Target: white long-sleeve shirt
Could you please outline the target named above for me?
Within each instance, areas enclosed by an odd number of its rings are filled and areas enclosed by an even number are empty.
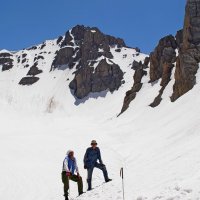
[[[63,167],[62,171],[71,172],[73,175],[75,170],[78,174],[79,172],[79,171],[77,163],[75,156],[74,158],[75,159],[70,161],[73,162],[74,166],[73,168],[72,165],[70,170],[68,166],[69,166],[70,159],[69,156],[66,156],[63,162]]]

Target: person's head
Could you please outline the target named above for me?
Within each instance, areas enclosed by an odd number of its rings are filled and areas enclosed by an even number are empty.
[[[91,143],[92,148],[95,149],[97,147],[97,143],[96,140],[92,140]]]
[[[69,150],[67,153],[67,155],[71,158],[75,157],[74,156],[74,151],[73,150]]]

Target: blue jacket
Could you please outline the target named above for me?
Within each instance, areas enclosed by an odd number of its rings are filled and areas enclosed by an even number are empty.
[[[86,168],[90,168],[94,167],[97,162],[98,159],[101,165],[102,164],[103,164],[101,157],[100,149],[97,147],[94,149],[91,147],[87,149],[84,157],[84,166],[88,167]]]
[[[67,155],[64,160],[63,163],[63,170],[61,171],[71,172],[72,174],[73,176],[75,171],[78,173],[78,168],[76,160],[76,158],[72,159]]]

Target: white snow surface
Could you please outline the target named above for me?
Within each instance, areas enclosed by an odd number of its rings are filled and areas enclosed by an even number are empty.
[[[73,70],[55,70],[49,74],[51,63],[58,48],[55,41],[46,41],[47,45],[44,49],[45,60],[39,60],[39,67],[44,72],[39,75],[40,79],[37,83],[31,86],[22,86],[18,85],[19,80],[26,75],[28,70],[15,62],[15,67],[9,71],[0,73],[0,119],[1,123],[0,136],[0,200],[58,200],[63,199],[63,186],[61,179],[62,162],[68,149],[73,149],[79,165],[80,172],[84,181],[84,190],[87,190],[86,179],[86,172],[83,168],[83,156],[92,139],[96,139],[102,152],[102,158],[107,167],[109,175],[114,181],[104,184],[102,172],[94,170],[93,181],[94,190],[86,193],[80,197],[77,197],[77,184],[70,181],[70,199],[85,200],[101,199],[108,200],[122,200],[122,194],[121,179],[119,174],[120,168],[124,166],[125,184],[125,200],[200,200],[200,133],[200,108],[199,104],[200,100],[200,72],[197,76],[197,85],[189,92],[174,103],[170,102],[174,80],[173,76],[163,95],[163,100],[160,105],[154,109],[148,106],[154,99],[160,88],[159,83],[152,85],[148,83],[148,77],[143,78],[143,88],[137,95],[136,99],[131,103],[129,108],[124,114],[117,118],[122,106],[126,91],[130,89],[133,84],[133,71],[130,66],[133,60],[143,60],[145,55],[141,54],[137,57],[134,49],[123,48],[119,54],[113,47],[112,52],[114,56],[113,61],[119,65],[125,73],[124,77],[125,83],[119,90],[112,93],[106,91],[99,94],[90,95],[90,98],[82,101],[76,101],[69,89],[68,85],[73,77]],[[29,63],[33,62],[33,55],[39,54],[39,50],[24,50],[29,56]],[[21,56],[23,52],[16,52],[17,56]]]

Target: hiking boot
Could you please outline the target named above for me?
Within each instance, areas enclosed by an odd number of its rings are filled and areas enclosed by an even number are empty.
[[[68,195],[65,195],[65,200],[69,200]]]
[[[112,181],[112,179],[108,179],[107,178],[106,183]]]
[[[92,186],[91,179],[87,179],[88,186],[88,190],[86,191],[90,191],[92,188]]]
[[[80,196],[86,192],[80,192],[79,195]]]

